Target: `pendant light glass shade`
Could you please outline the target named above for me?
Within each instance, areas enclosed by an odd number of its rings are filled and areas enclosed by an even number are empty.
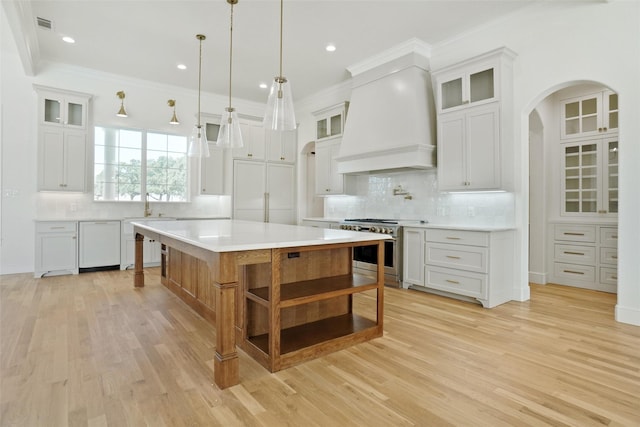
[[[217,141],[217,146],[225,148],[239,148],[243,147],[243,140],[239,123],[236,111],[232,108],[227,108],[223,114]]]
[[[265,115],[263,121],[263,126],[267,129],[277,131],[286,131],[296,129],[296,123],[291,86],[287,79],[283,75],[282,71],[283,43],[283,0],[280,0],[280,40],[279,75],[274,78],[271,88],[267,103]]]
[[[266,111],[263,122],[263,126],[268,129],[276,131],[286,131],[296,129],[296,121],[291,88],[291,84],[283,77],[275,77],[273,82],[271,88],[267,103]]]
[[[206,136],[205,127],[200,125],[196,124],[193,129],[191,134],[189,140],[187,155],[190,157],[209,157],[210,153]]]
[[[240,127],[236,111],[231,105],[232,97],[232,75],[233,53],[233,6],[238,3],[238,0],[226,0],[230,5],[230,33],[229,64],[229,104],[222,115],[218,137],[216,145],[223,148],[239,148],[243,147],[243,141]]]

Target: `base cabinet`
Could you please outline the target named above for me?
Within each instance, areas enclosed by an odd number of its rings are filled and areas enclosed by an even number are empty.
[[[550,240],[553,246],[550,252],[552,256],[552,269],[549,282],[554,283],[613,293],[617,293],[617,226],[613,224],[609,225],[576,223],[555,223],[550,228],[553,234]]]
[[[77,222],[73,221],[47,221],[36,223],[36,237],[35,246],[36,252],[35,256],[34,277],[38,278],[48,275],[78,274],[78,253]]]
[[[120,252],[121,256],[120,265],[120,269],[123,270],[134,268],[135,260],[135,236],[131,222],[136,220],[124,220],[121,224],[121,248]],[[145,236],[143,244],[143,263],[144,267],[151,267],[160,266],[161,260],[161,243]]]
[[[403,287],[423,290],[464,299],[478,300],[485,308],[491,308],[508,301],[512,300],[514,234],[513,230],[482,231],[455,229],[412,228],[407,226],[404,231],[404,268]]]

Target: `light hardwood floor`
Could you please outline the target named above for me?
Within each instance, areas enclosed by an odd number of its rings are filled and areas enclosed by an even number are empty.
[[[492,309],[420,292],[387,288],[385,292],[385,333],[381,338],[272,374],[240,351],[240,384],[222,391],[212,385],[214,330],[159,283],[158,269],[148,269],[145,289],[133,289],[133,272],[117,271],[34,279],[28,274],[0,276],[1,327],[0,332],[0,425],[5,426],[388,426],[593,426],[640,426],[640,328],[613,321],[615,295],[553,285],[533,286],[531,302],[511,302]],[[354,302],[363,310],[373,309],[373,298],[363,294]]]

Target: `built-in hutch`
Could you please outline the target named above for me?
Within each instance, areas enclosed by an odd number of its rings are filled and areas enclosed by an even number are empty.
[[[513,128],[511,108],[513,95],[512,61],[516,54],[505,47],[487,53],[433,72],[432,75],[435,87],[437,116],[437,129],[438,185],[440,191],[496,190],[509,189],[503,177],[506,148],[512,144]]]
[[[560,195],[559,217],[552,217],[549,223],[549,244],[550,276],[547,282],[563,284],[610,292],[617,292],[617,233],[618,195],[618,95],[610,90],[596,90],[592,87],[586,87],[580,92],[558,100],[559,119],[558,142],[557,147],[559,154],[558,164],[560,183]]]
[[[38,176],[37,187],[38,191],[67,191],[82,192],[86,191],[87,172],[87,144],[90,139],[88,135],[88,113],[89,103],[92,96],[88,94],[34,85],[36,91],[38,95]]]

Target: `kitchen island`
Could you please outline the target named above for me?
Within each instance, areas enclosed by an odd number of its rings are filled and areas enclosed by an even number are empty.
[[[352,272],[353,246],[377,246],[379,260],[383,261],[385,235],[236,220],[196,220],[192,221],[133,221],[136,242],[134,287],[144,287],[143,242],[145,237],[161,242],[161,282],[216,328],[216,350],[214,362],[214,381],[222,389],[239,383],[239,364],[236,346],[242,349],[266,368],[273,372],[382,335],[384,278],[382,261],[379,265],[376,278],[356,274]],[[376,303],[373,308],[363,304],[354,304],[354,295],[363,292],[374,293]]]

